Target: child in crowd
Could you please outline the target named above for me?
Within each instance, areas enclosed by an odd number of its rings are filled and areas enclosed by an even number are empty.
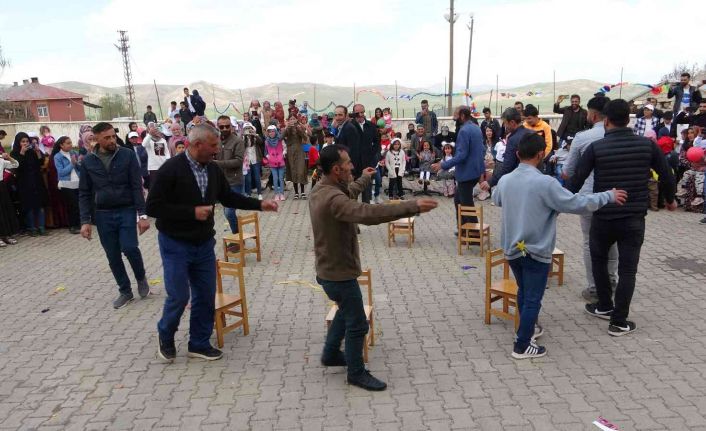
[[[183,141],[177,141],[175,145],[175,151],[176,155],[178,155],[184,152],[186,147],[185,142]]]
[[[309,172],[311,176],[312,181],[311,182],[311,189],[315,186],[319,178],[318,171],[317,173],[318,166],[319,152],[317,148],[319,146],[311,145],[308,151],[308,166]]]
[[[406,157],[402,147],[402,141],[398,138],[394,138],[391,142],[389,149],[385,156],[385,167],[386,165],[389,181],[389,199],[403,199],[402,179],[404,175],[406,164]]]
[[[383,111],[383,119],[385,123],[385,128],[384,128],[387,133],[391,132],[393,127],[392,124],[392,117],[390,108],[384,108]]]
[[[437,178],[443,180],[443,184],[444,196],[449,197],[453,197],[455,193],[455,166],[448,170],[440,170],[437,175]],[[443,153],[442,161],[446,161],[452,159],[454,154],[455,143],[451,142],[449,143],[445,143],[442,149]]]
[[[565,182],[562,176],[562,171],[564,163],[568,156],[570,149],[571,143],[567,141],[562,142],[562,147],[557,150],[554,155],[550,158],[550,162],[555,164],[555,175],[560,184],[564,186]]]
[[[266,146],[265,144],[266,151],[267,165],[271,170],[273,178],[273,186],[275,193],[275,200],[281,201],[285,201],[284,188],[284,173],[286,149],[280,136],[277,126],[271,125],[267,127]]]
[[[420,174],[418,182],[420,184],[429,184],[430,175],[431,171],[431,166],[434,161],[435,157],[434,153],[431,148],[431,144],[423,138],[422,138],[420,143],[421,151],[417,153],[417,157],[419,161],[420,167]]]
[[[493,175],[501,171],[504,160],[504,155],[506,147],[506,141],[503,139],[501,139],[495,144],[493,154],[494,152],[494,166]]]
[[[330,145],[334,145],[334,136],[329,130],[325,130],[324,133],[324,143],[321,148],[322,149]]]
[[[495,204],[502,209],[501,234],[502,248],[518,284],[517,305],[520,321],[512,354],[515,359],[537,358],[546,355],[546,348],[536,344],[535,340],[543,334],[543,329],[536,324],[546,286],[556,240],[556,219],[559,212],[575,213],[579,214],[594,212],[610,202],[622,205],[628,194],[620,189],[590,194],[573,194],[555,181],[538,170],[545,157],[546,143],[543,137],[536,133],[527,133],[518,144],[519,167],[501,178],[492,196]]]
[[[45,154],[49,154],[51,153],[55,143],[55,138],[51,135],[51,131],[49,127],[44,125],[40,127],[40,150]]]

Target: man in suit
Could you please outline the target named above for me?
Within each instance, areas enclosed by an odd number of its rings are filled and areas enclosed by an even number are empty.
[[[375,125],[365,118],[365,107],[361,104],[355,104],[353,107],[353,119],[345,123],[340,130],[336,143],[345,146],[348,150],[352,162],[354,166],[353,176],[357,179],[361,177],[365,168],[376,166],[380,152],[380,139]],[[372,196],[372,187],[369,185],[362,193],[362,201],[365,203],[370,203]]]

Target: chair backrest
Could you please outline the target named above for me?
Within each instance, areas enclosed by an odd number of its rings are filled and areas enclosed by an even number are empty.
[[[458,220],[457,221],[459,227],[462,223],[462,217],[476,217],[479,223],[482,227],[483,221],[483,207],[465,206],[459,205],[457,211],[457,216]]]
[[[503,265],[503,279],[510,279],[510,271],[509,264],[507,260],[504,255],[504,251],[501,249],[496,249],[486,253],[486,288],[489,289],[492,283],[492,274],[493,268],[499,265]]]
[[[243,227],[250,224],[254,224],[254,226],[256,233],[259,233],[259,216],[257,212],[255,212],[245,215],[238,214],[238,222],[239,232],[243,232]]]
[[[368,305],[372,307],[373,303],[372,283],[371,270],[366,268],[362,273],[358,280],[359,285],[367,287],[368,299]]]
[[[244,292],[245,288],[243,267],[241,262],[228,262],[217,260],[217,265],[216,269],[217,273],[217,293],[223,294],[223,276],[231,276],[238,281],[239,289],[241,298],[244,298]]]

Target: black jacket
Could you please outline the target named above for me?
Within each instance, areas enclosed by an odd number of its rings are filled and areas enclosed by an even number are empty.
[[[120,146],[116,146],[116,151],[109,164],[109,168],[107,171],[103,163],[95,153],[91,153],[86,156],[80,166],[79,185],[79,203],[81,223],[86,224],[91,222],[93,207],[97,210],[107,210],[134,207],[138,215],[144,214],[145,206],[140,169],[135,153]]]
[[[206,104],[202,97],[201,97],[196,89],[191,96],[191,104],[195,110],[195,114],[199,116],[204,116],[205,114]],[[185,99],[188,107],[188,101],[186,96]]]
[[[682,111],[675,117],[674,123],[681,124],[687,124],[691,127],[694,126],[698,126],[702,128],[706,128],[706,114],[698,114],[688,115],[686,112]]]
[[[587,120],[587,110],[583,108],[579,107],[579,111],[575,112],[571,109],[571,106],[560,108],[559,104],[555,103],[552,112],[563,115],[560,125],[556,132],[558,137],[561,139],[565,139],[569,136],[574,136],[577,132],[585,130],[591,127]],[[571,116],[578,116],[577,122],[578,128],[577,130],[567,130]]]
[[[197,244],[210,240],[215,234],[213,213],[207,221],[200,221],[195,219],[195,206],[214,205],[218,202],[222,203],[225,207],[250,210],[261,210],[261,204],[259,200],[246,197],[238,193],[232,192],[224,173],[214,162],[209,162],[207,166],[208,184],[206,191],[206,197],[202,198],[200,189],[185,153],[182,153],[166,161],[159,170],[155,182],[151,184],[146,206],[147,214],[157,219],[156,226],[159,231],[175,239]]]
[[[184,125],[185,126],[192,121],[194,115],[191,112],[188,108],[184,109],[179,109],[180,119],[181,121]]]
[[[601,192],[615,188],[627,191],[627,200],[623,206],[610,203],[595,212],[593,216],[607,220],[611,220],[632,217],[644,217],[648,207],[648,181],[651,177],[651,168],[659,175],[659,187],[667,202],[672,203],[675,197],[675,180],[659,147],[648,138],[635,135],[629,126],[607,130],[604,138],[594,142],[586,148],[578,163],[575,175],[567,181],[568,189],[575,193],[579,191],[592,170],[594,174],[594,192]]]
[[[674,115],[681,111],[681,103],[684,92],[684,90],[681,84],[677,84],[676,86],[670,86],[668,92],[668,98],[670,99],[674,97],[673,110]],[[690,106],[693,110],[697,110],[698,106],[702,99],[701,93],[699,89],[694,85],[690,83],[690,94],[691,92]]]
[[[157,122],[156,114],[152,111],[148,111],[150,112],[145,112],[145,113],[143,117],[143,122],[146,126],[150,122]]]
[[[529,129],[524,128],[523,126],[519,126],[510,136],[507,140],[506,148],[504,154],[504,158],[501,169],[495,171],[488,182],[491,187],[495,187],[501,178],[505,175],[515,170],[519,164],[519,160],[516,153],[518,148],[518,144],[526,134],[531,133]]]
[[[380,151],[380,142],[376,127],[370,121],[366,120],[362,129],[355,119],[349,121],[344,124],[335,143],[343,145],[348,148],[349,154],[354,167],[354,175],[356,178],[361,176],[364,169],[368,167],[375,167],[379,159]]]

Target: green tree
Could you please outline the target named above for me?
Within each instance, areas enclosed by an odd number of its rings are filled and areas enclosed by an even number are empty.
[[[111,120],[117,117],[124,117],[129,116],[129,109],[124,98],[118,94],[114,94],[101,97],[98,104],[102,107],[100,115],[100,120]]]

